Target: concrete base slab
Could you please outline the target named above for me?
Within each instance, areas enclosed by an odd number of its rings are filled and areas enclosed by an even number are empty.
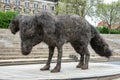
[[[77,62],[71,62],[67,63],[62,63],[62,67],[61,72],[57,73],[51,73],[50,70],[46,71],[40,71],[40,68],[44,66],[44,64],[36,64],[26,65],[22,65],[6,66],[1,66],[0,69],[0,80],[38,80],[43,79],[41,80],[48,79],[46,80],[55,79],[78,79],[78,80],[82,79],[97,78],[109,76],[116,75],[120,75],[120,65],[116,65],[107,63],[89,63],[89,69],[85,70],[82,70],[78,68],[76,68]],[[52,63],[51,65],[51,69],[53,69],[55,65],[55,63]]]

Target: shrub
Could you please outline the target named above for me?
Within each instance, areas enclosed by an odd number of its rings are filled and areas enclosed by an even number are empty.
[[[9,24],[14,17],[19,13],[16,12],[0,12],[0,28],[8,28]]]
[[[103,34],[108,34],[109,33],[109,29],[105,27],[97,27],[98,31]]]
[[[111,31],[111,34],[120,34],[120,29],[117,30],[111,29],[110,33]]]
[[[103,34],[120,34],[120,29],[116,30],[115,29],[111,29],[104,27],[97,27],[98,31]]]

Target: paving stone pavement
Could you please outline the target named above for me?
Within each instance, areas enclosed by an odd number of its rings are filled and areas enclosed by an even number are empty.
[[[90,63],[89,68],[88,70],[83,70],[76,68],[75,68],[77,64],[77,62],[70,62],[68,63],[62,63],[62,67],[61,72],[57,73],[52,73],[48,70],[49,71],[40,71],[40,68],[45,65],[43,64],[36,64],[26,65],[22,65],[6,66],[0,66],[0,80],[42,80],[40,79],[44,80],[57,79],[75,79],[73,80],[77,79],[79,80],[80,79],[91,78],[95,77],[94,78],[98,78],[103,76],[107,76],[119,74],[120,76],[120,65],[116,65],[108,63]],[[52,69],[55,65],[55,63],[52,63],[51,68]],[[93,80],[92,78],[91,80]],[[95,79],[97,80],[99,79]],[[109,80],[111,80],[110,78]]]

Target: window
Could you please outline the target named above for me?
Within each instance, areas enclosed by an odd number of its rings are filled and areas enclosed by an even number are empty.
[[[46,10],[46,4],[44,2],[42,5],[42,9],[45,10]]]
[[[25,1],[25,7],[29,7],[29,1]]]
[[[51,11],[54,11],[54,5],[51,5],[50,8]]]
[[[14,8],[15,13],[16,12],[19,12],[20,14],[21,8],[16,7],[17,8]]]
[[[19,6],[20,4],[20,0],[15,0],[15,5]]]
[[[34,2],[34,8],[38,8],[38,2]]]
[[[33,14],[36,14],[40,11],[37,10],[33,10]]]
[[[30,10],[28,9],[24,9],[24,12],[27,14],[31,13],[30,12]]]
[[[11,10],[10,6],[5,6],[5,10],[4,8],[5,12],[6,12]]]
[[[4,3],[9,4],[10,4],[10,0],[4,0]]]
[[[11,10],[9,9],[5,9],[5,12],[9,12]]]

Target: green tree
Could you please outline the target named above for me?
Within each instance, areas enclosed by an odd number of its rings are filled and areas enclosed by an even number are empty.
[[[89,15],[89,17],[92,13],[93,15],[94,8],[96,5],[97,4],[102,1],[100,0],[59,0],[58,3],[58,5],[56,7],[56,13],[59,14],[76,14],[81,16],[84,17],[87,15]]]
[[[120,1],[117,2],[112,2],[111,4],[105,4],[105,3],[103,3],[98,5],[97,10],[96,10],[96,15],[97,15],[97,17],[99,17],[102,21],[105,21],[107,24],[109,29],[111,29],[111,25],[118,22],[120,22]],[[109,31],[110,31],[110,30]],[[110,32],[109,33],[110,33]]]

